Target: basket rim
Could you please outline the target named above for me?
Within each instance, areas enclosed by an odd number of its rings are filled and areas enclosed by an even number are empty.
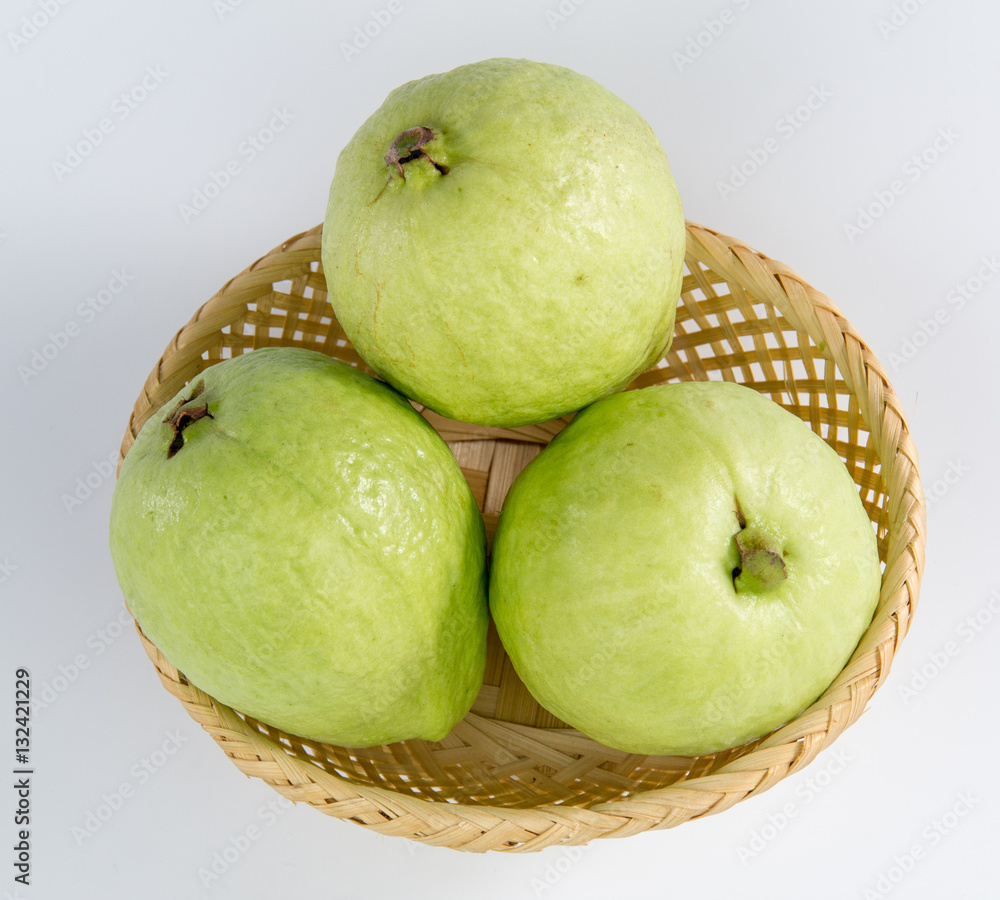
[[[894,529],[890,529],[880,596],[873,619],[843,671],[808,709],[742,754],[709,773],[617,799],[580,806],[547,803],[520,808],[435,801],[345,779],[291,753],[246,723],[236,712],[190,684],[135,624],[138,634],[164,685],[246,774],[260,777],[292,801],[305,801],[334,817],[350,819],[374,830],[466,850],[532,851],[556,844],[580,844],[599,837],[624,836],[723,811],[743,799],[760,793],[807,765],[863,713],[870,698],[883,683],[916,609],[924,563],[926,510],[917,457],[901,404],[882,365],[832,300],[788,267],[737,239],[687,221],[687,263],[706,267],[754,297],[772,302],[797,329],[809,335],[826,359],[834,363],[857,401],[884,475],[888,459],[894,462],[892,483],[885,483],[885,500]],[[276,267],[289,276],[309,274],[318,257],[322,223],[287,239],[228,281],[179,329],[150,373],[132,411],[119,453],[119,467],[144,420],[184,384],[158,380],[173,355],[199,356],[221,327],[263,285],[273,285]],[[524,429],[497,429],[495,436],[524,440]]]

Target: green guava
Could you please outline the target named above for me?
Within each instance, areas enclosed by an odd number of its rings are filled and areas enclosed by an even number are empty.
[[[345,746],[373,746],[411,738],[440,739],[469,711],[484,674],[487,622],[484,524],[468,485],[448,446],[404,398],[387,385],[322,354],[301,349],[262,348],[212,366],[198,376],[145,424],[124,460],[112,500],[109,546],[121,589],[144,633],[193,684],[232,708],[296,735]]]
[[[542,705],[572,726],[607,745],[633,753],[699,755],[739,745],[784,724],[817,699],[842,670],[870,622],[879,596],[881,573],[875,533],[848,470],[834,450],[797,417],[751,388],[722,382],[661,385],[614,395],[585,408],[517,478],[503,505],[491,556],[490,603],[500,638],[520,678]]]
[[[489,59],[409,82],[391,92],[338,155],[323,229],[322,260],[333,308],[348,337],[372,369],[408,396],[446,416],[473,423],[511,426],[549,420],[622,388],[663,356],[671,339],[681,284],[686,236],[681,204],[664,149],[648,124],[630,105],[590,78],[562,67],[525,60]]]

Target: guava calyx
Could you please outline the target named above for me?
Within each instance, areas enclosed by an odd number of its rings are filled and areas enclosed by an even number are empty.
[[[771,535],[764,531],[753,527],[747,527],[745,522],[741,520],[741,528],[733,537],[740,556],[740,565],[732,571],[734,586],[738,593],[766,593],[779,587],[788,577],[786,563],[780,546]]]
[[[172,458],[184,445],[183,431],[192,423],[206,417],[214,418],[209,411],[209,406],[207,400],[200,405],[192,407],[188,405],[202,394],[205,388],[203,379],[195,385],[190,396],[180,400],[163,422],[170,425],[173,431],[173,436],[167,451],[167,459]]]
[[[384,158],[387,167],[395,167],[400,177],[405,181],[405,175],[404,164],[417,160],[422,157],[427,159],[441,175],[446,175],[449,170],[447,166],[436,161],[430,156],[424,148],[426,144],[435,139],[436,135],[432,129],[426,126],[417,126],[403,131],[394,138],[387,153]]]

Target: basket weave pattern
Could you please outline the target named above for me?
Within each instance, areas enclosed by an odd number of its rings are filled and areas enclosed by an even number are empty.
[[[884,571],[880,600],[872,622],[843,672],[818,700],[794,720],[761,740],[704,757],[647,757],[616,751],[586,738],[538,706],[516,676],[491,624],[486,679],[472,711],[441,742],[410,741],[363,750],[341,748],[289,735],[226,707],[192,685],[139,630],[140,638],[163,683],[245,774],[262,779],[287,798],[383,833],[469,851],[527,851],[675,826],[693,818],[723,811],[805,767],[859,717],[886,676],[916,608],[924,562],[925,509],[916,456],[900,404],[882,367],[833,303],[788,268],[735,240],[688,222],[686,271],[673,342],[665,361],[637,378],[632,387],[682,380],[724,379],[749,385],[795,413],[836,449],[852,474],[876,531]],[[174,337],[148,378],[134,408],[120,451],[123,459],[143,423],[199,372],[222,359],[264,346],[297,346],[321,351],[368,371],[332,314],[320,261],[320,225],[287,241],[228,282]],[[507,490],[516,475],[566,423],[567,419],[516,429],[472,426],[422,411],[453,449],[475,494],[491,537]]]

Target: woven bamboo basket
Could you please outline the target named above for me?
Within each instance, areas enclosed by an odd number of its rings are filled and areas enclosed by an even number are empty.
[[[382,833],[462,850],[523,852],[670,827],[725,810],[805,767],[859,717],[886,676],[916,608],[924,559],[925,509],[916,455],[899,401],[882,366],[834,304],[786,266],[736,240],[688,222],[686,269],[673,343],[665,360],[636,379],[631,387],[684,380],[726,379],[752,386],[801,417],[840,454],[853,477],[877,534],[883,574],[880,600],[872,622],[844,670],[818,700],[794,720],[762,739],[712,755],[692,758],[635,756],[603,746],[565,725],[535,702],[517,677],[491,625],[485,683],[470,713],[440,742],[414,740],[362,750],[327,745],[284,733],[213,700],[186,679],[136,627],[164,686],[245,774],[262,780],[289,799]],[[135,405],[121,448],[122,460],[144,422],[200,371],[230,356],[271,345],[309,347],[365,369],[333,315],[320,262],[320,225],[288,240],[228,282],[175,336],[150,374]],[[452,448],[473,490],[492,536],[506,491],[516,475],[566,423],[566,419],[515,429],[465,425],[422,411]]]

